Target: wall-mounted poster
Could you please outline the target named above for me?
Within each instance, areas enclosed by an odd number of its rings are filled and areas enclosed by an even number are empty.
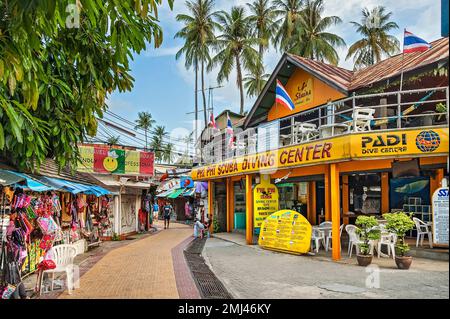
[[[291,210],[284,210],[271,214],[262,224],[258,243],[262,248],[296,254],[304,254],[310,251],[311,242],[312,228],[307,219],[299,213]]]

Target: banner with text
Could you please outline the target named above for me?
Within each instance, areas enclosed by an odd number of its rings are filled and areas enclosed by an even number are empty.
[[[154,153],[150,152],[133,151],[118,149],[111,149],[106,147],[84,146],[79,146],[81,158],[77,170],[81,172],[104,174],[136,175],[154,176]]]

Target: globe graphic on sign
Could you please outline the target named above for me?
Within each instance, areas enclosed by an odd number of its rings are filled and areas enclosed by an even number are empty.
[[[416,138],[416,144],[417,148],[423,152],[432,152],[436,150],[439,146],[441,141],[439,135],[435,132],[432,130],[428,130],[430,131],[421,131]]]

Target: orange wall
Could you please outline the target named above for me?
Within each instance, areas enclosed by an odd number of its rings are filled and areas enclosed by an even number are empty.
[[[292,111],[283,106],[274,104],[274,105],[269,112],[268,119],[270,121],[290,115],[313,108],[314,107],[324,104],[330,101],[340,99],[346,97],[344,94],[338,91],[306,72],[298,68],[291,77],[285,87],[288,93],[296,106],[296,108]],[[298,105],[298,102],[296,96],[305,81],[306,83],[310,78],[312,81],[312,97],[311,102],[302,105]]]

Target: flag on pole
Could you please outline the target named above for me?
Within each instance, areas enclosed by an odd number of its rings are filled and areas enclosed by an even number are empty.
[[[229,147],[233,147],[234,143],[234,131],[232,125],[231,118],[230,120],[229,115],[227,112],[227,123],[226,132],[230,135],[229,140],[229,144],[228,142]]]
[[[227,112],[227,125],[226,129],[227,133],[232,135],[233,133],[233,129],[231,119],[230,120],[229,115]]]
[[[406,30],[404,32],[404,42],[403,53],[423,52],[427,50],[433,46],[431,44],[410,32]]]
[[[295,109],[295,105],[284,87],[279,80],[277,80],[276,89],[276,103],[280,103],[282,105],[286,107],[291,111]]]
[[[213,113],[211,111],[210,115],[210,119],[209,126],[210,126],[215,129],[217,129],[217,127],[214,117]]]

